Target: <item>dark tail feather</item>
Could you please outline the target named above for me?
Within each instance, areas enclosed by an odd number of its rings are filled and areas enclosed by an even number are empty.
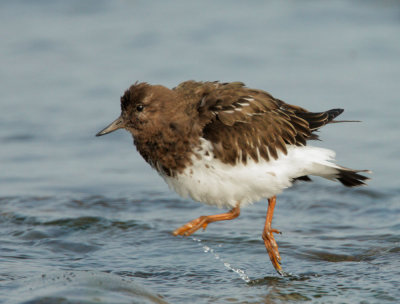
[[[367,170],[354,170],[342,167],[340,168],[342,169],[338,169],[338,175],[337,180],[339,180],[344,186],[351,187],[365,185],[365,181],[369,180],[369,178],[363,175],[359,174],[359,172],[371,173],[371,171]]]
[[[328,123],[336,123],[351,122],[362,122],[359,120],[333,120]]]
[[[334,122],[333,119],[340,115],[344,110],[342,109],[336,108],[338,109],[333,109],[323,112],[297,112],[296,115],[301,118],[307,121],[309,125],[310,131],[314,131],[327,124],[331,122]]]
[[[343,114],[344,109],[338,108],[334,109],[332,109],[325,112],[328,116],[327,120],[329,120],[326,122],[330,123],[329,122],[333,121],[333,119],[340,115],[342,112]]]
[[[352,122],[362,122],[358,120],[333,120],[342,113],[343,113],[344,109],[336,108],[338,109],[332,109],[325,112],[326,113],[328,114],[328,119],[327,123],[335,123]]]

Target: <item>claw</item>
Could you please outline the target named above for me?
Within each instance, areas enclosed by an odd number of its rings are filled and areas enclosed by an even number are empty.
[[[282,269],[280,264],[281,260],[277,244],[272,233],[274,232],[272,228],[271,230],[266,230],[263,234],[263,238],[268,254],[270,258],[271,262],[278,273],[280,273]]]

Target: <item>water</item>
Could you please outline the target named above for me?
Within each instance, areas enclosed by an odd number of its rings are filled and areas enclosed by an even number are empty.
[[[397,303],[400,296],[400,223],[399,154],[400,6],[398,1],[334,1],[326,2],[302,1],[238,2],[188,1],[42,1],[1,1],[0,7],[0,303],[277,303],[313,302],[318,303]],[[283,232],[277,239],[287,277],[277,276],[270,263],[261,238],[267,202],[263,201],[243,210],[241,216],[233,221],[216,223],[188,238],[174,237],[169,233],[192,218],[222,211],[177,197],[136,153],[129,133],[119,131],[99,139],[93,135],[119,115],[119,97],[128,86],[137,80],[173,86],[186,79],[231,81],[240,80],[252,87],[265,89],[283,100],[317,111],[337,107],[346,108],[343,119],[358,119],[364,122],[327,126],[321,132],[322,141],[314,144],[335,149],[341,165],[374,171],[368,188],[346,189],[337,184],[315,179],[315,183],[299,184],[278,197],[273,226]]]

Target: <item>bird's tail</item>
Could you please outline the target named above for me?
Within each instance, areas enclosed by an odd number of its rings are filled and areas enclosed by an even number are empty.
[[[328,149],[306,146],[301,149],[297,149],[303,165],[306,164],[306,170],[301,171],[301,173],[306,173],[296,177],[296,179],[305,180],[310,180],[308,175],[313,175],[322,177],[331,180],[336,180],[340,182],[345,186],[352,187],[364,185],[369,178],[359,173],[372,173],[368,170],[355,170],[338,165],[334,163],[334,158],[335,154],[334,151]]]
[[[363,175],[359,174],[359,172],[371,173],[371,171],[369,170],[355,170],[339,166],[337,175],[335,178],[343,184],[344,186],[349,187],[353,187],[358,186],[365,185],[365,181],[369,180],[369,178]]]

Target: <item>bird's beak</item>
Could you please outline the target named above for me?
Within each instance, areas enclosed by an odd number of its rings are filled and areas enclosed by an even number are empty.
[[[124,127],[124,122],[122,117],[121,116],[119,117],[109,125],[97,133],[96,136],[101,136],[112,132],[116,130]]]

